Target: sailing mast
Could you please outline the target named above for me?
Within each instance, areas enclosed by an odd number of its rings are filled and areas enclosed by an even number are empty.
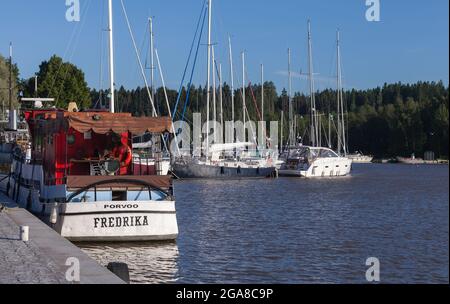
[[[341,62],[340,45],[340,33],[338,29],[337,34],[337,87],[338,93],[337,91],[338,97],[338,133],[339,131],[338,140],[338,154],[342,155],[341,154],[341,150],[344,156],[347,156],[346,139],[345,122],[343,101],[342,82]]]
[[[216,89],[216,72],[217,68],[215,58],[215,49],[213,45],[212,48],[212,77],[213,97],[213,115],[214,127],[217,121],[217,99],[216,94],[217,96]],[[214,140],[216,140],[216,136],[215,134]],[[216,134],[216,132],[213,133]]]
[[[261,64],[261,134],[261,139],[262,143],[261,144],[261,148],[263,149],[267,148],[263,145],[264,142],[266,130],[265,129],[264,108],[264,66],[265,65]]]
[[[13,67],[12,69],[13,63],[13,49],[12,42],[10,42],[9,51],[9,127],[14,130],[14,123],[15,119],[13,116],[16,114],[13,111],[12,94],[13,95],[12,73]]]
[[[288,48],[288,79],[289,77],[288,84],[288,93],[289,113],[289,141],[288,146],[290,146],[294,144],[293,135],[294,137],[293,122],[293,115],[292,94],[292,83],[291,62],[291,50],[292,49]]]
[[[114,70],[114,58],[113,37],[113,13],[112,0],[108,0],[109,27],[108,29],[109,33],[109,59],[110,81],[110,111],[111,113],[115,113],[115,91]]]
[[[283,153],[284,151],[284,137],[283,139],[284,133],[283,135],[284,131],[284,112],[282,109],[281,114],[281,137],[280,135],[281,139],[280,147],[280,153]]]
[[[308,19],[308,53],[309,61],[308,59],[309,73],[310,90],[311,122],[311,136],[312,146],[317,146],[318,142],[318,135],[317,128],[318,130],[317,121],[315,95],[314,91],[315,91],[314,85],[313,70],[312,47],[311,28],[311,23]]]
[[[229,43],[229,54],[230,68],[231,88],[231,104],[232,116],[231,114],[232,120],[232,127],[233,131],[232,138],[232,143],[236,142],[235,141],[235,132],[234,128],[235,120],[235,101],[234,82],[234,76],[233,63],[232,46],[231,42],[231,38],[230,36],[228,37]]]
[[[224,127],[224,123],[223,108],[223,89],[222,70],[222,66],[223,65],[219,64],[219,94],[220,112],[220,116],[221,128],[225,128]],[[223,133],[223,129],[222,130]]]
[[[151,16],[149,19],[150,39],[150,58],[151,62],[150,71],[150,78],[151,84],[150,82],[151,90],[151,96],[153,101],[155,101],[155,88],[154,73],[155,69],[154,58],[154,40],[153,23],[153,19]]]
[[[209,123],[210,117],[210,109],[209,111],[210,103],[210,90],[211,90],[210,86],[211,54],[211,38],[212,10],[211,5],[212,7],[212,0],[208,0],[208,41],[207,45],[208,49],[207,53],[207,102],[206,109],[207,113],[206,132],[207,130],[206,137],[206,159],[208,159],[209,155],[209,137],[210,127]]]
[[[243,142],[246,142],[247,138],[246,140],[246,98],[245,93],[246,95],[245,84],[245,52],[242,52],[242,99],[243,105],[242,103],[243,111],[243,117],[244,135]]]

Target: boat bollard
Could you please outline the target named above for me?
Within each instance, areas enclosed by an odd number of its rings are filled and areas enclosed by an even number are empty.
[[[28,242],[29,240],[29,226],[20,226],[20,240],[24,242]]]
[[[107,269],[113,273],[121,279],[128,284],[130,284],[130,280],[129,269],[128,265],[126,263],[112,262],[107,265]]]

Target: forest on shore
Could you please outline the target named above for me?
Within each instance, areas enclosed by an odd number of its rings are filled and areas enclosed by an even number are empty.
[[[378,158],[386,158],[398,156],[409,156],[413,153],[418,157],[422,157],[425,151],[433,151],[438,158],[449,158],[449,86],[441,81],[437,82],[424,81],[411,84],[396,83],[383,85],[377,88],[362,90],[345,90],[344,101],[348,126],[348,142],[350,152],[360,151]],[[34,79],[19,79],[19,69],[14,65],[14,82],[17,87],[17,94],[26,97],[52,97],[56,99],[54,106],[65,109],[70,101],[76,101],[82,109],[105,107],[108,91],[99,91],[88,87],[83,72],[73,64],[64,61],[59,57],[53,56],[47,61],[42,62],[37,73],[39,80],[38,92],[34,92]],[[178,106],[174,120],[184,119],[190,123],[193,113],[202,113],[202,117],[206,118],[206,87],[192,86],[189,91],[184,87],[179,97],[178,91],[167,88],[167,96],[172,112],[178,100]],[[286,142],[289,130],[288,123],[289,99],[284,88],[280,94],[272,81],[264,82],[264,121],[280,121],[282,111],[284,115],[284,133]],[[146,88],[139,87],[131,90],[119,87],[116,93],[116,106],[119,111],[131,113],[136,116],[151,115],[151,107]],[[310,118],[310,95],[298,92],[291,97],[295,115],[297,135],[303,137],[308,142],[308,129]],[[322,121],[323,135],[327,134],[329,113],[336,118],[337,98],[337,90],[327,89],[316,93],[317,112],[323,113]],[[260,121],[261,84],[250,84],[246,89],[246,104],[251,121]],[[231,88],[226,82],[223,86],[223,105],[224,121],[231,120]],[[158,113],[162,115],[168,115],[164,89],[159,87],[155,91],[155,100]],[[242,88],[235,88],[235,120],[242,120]],[[0,84],[5,87],[9,75],[7,60],[0,55]],[[0,90],[0,100],[6,104],[7,96],[4,90]]]

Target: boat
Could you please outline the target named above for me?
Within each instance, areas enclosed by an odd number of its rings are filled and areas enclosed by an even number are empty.
[[[113,37],[112,0],[108,0],[109,24],[109,70],[110,74],[109,111],[95,110],[79,112],[76,106],[72,103],[67,110],[59,109],[30,109],[23,112],[30,135],[30,143],[27,149],[14,149],[12,165],[6,183],[6,193],[20,206],[39,216],[65,238],[77,242],[92,241],[111,242],[176,240],[178,231],[172,176],[162,175],[159,162],[162,158],[161,140],[155,141],[150,148],[155,158],[154,163],[147,162],[146,170],[137,170],[135,165],[137,156],[133,154],[133,137],[150,134],[154,138],[162,138],[173,134],[173,123],[171,117],[157,117],[153,99],[149,95],[153,111],[153,117],[134,117],[129,113],[115,113],[114,52]]]
[[[143,141],[142,139],[145,138],[150,137],[150,134],[143,136],[133,137],[133,163],[134,171],[143,174],[164,175],[168,175],[171,168],[171,162],[170,153],[156,153],[151,149],[154,145],[154,141],[159,142],[161,137],[154,137],[151,139]]]
[[[338,88],[337,100],[338,118],[338,152],[333,151],[331,148],[321,147],[321,133],[320,118],[317,112],[316,107],[312,59],[311,29],[310,21],[308,21],[308,39],[309,75],[311,111],[311,121],[310,132],[311,146],[307,146],[300,142],[295,142],[293,134],[292,121],[290,125],[289,143],[287,149],[282,153],[280,158],[286,161],[281,166],[279,173],[280,176],[289,177],[320,178],[327,177],[340,177],[349,175],[352,168],[352,160],[347,157],[345,125],[343,113],[343,102],[340,69],[340,61],[339,32],[337,36],[338,64],[338,76],[337,80]],[[291,78],[290,67],[290,51],[288,51],[289,57],[289,78]],[[290,121],[292,117],[292,106],[290,106]],[[331,147],[331,138],[329,138],[330,144]]]
[[[216,144],[211,146],[210,151],[212,155],[208,158],[193,158],[181,159],[172,164],[174,174],[179,178],[187,178],[200,179],[204,178],[223,179],[252,178],[265,178],[274,176],[275,172],[275,167],[274,163],[271,159],[267,160],[258,156],[254,158],[243,152],[237,154],[242,155],[237,158],[233,157],[234,151],[252,145],[251,143],[237,143],[235,144]]]
[[[183,156],[179,155],[172,164],[172,172],[176,177],[185,179],[194,178],[226,179],[247,178],[265,178],[274,175],[276,170],[275,164],[270,154],[266,155],[259,155],[262,153],[248,153],[248,148],[254,145],[254,143],[247,143],[245,138],[242,143],[235,143],[234,137],[232,143],[220,144],[216,138],[214,138],[214,143],[210,144],[209,135],[208,131],[206,135],[206,147],[202,148],[202,156]],[[212,0],[207,0],[208,26],[207,85],[207,110],[206,129],[210,131],[210,100],[212,100],[213,110],[213,121],[217,121],[216,92],[216,72],[218,72],[219,86],[220,121],[223,126],[222,81],[221,65],[217,66],[214,53],[214,47],[211,42],[212,6]],[[244,130],[246,126],[245,118],[247,111],[245,99],[245,54],[242,52],[243,81],[242,94],[243,98]],[[231,79],[232,92],[234,92],[233,67],[231,44],[231,40],[229,38],[229,44]],[[232,120],[234,124],[234,93],[232,93]],[[210,85],[211,71],[212,69],[212,91]],[[241,148],[241,152],[236,151]]]
[[[173,240],[177,238],[178,232],[173,186],[171,177],[134,171],[131,160],[131,134],[141,134],[146,132],[156,134],[168,134],[172,131],[170,118],[137,118],[128,113],[88,112],[72,112],[50,109],[52,110],[30,110],[25,113],[31,136],[31,153],[18,149],[13,155],[13,161],[10,174],[7,180],[6,193],[20,206],[39,216],[65,238],[75,242],[94,241],[138,241]],[[110,152],[109,156],[101,157],[104,150]]]
[[[403,164],[412,165],[431,164],[439,164],[439,161],[431,160],[426,160],[422,158],[417,158],[414,153],[413,155],[412,153],[411,157],[408,158],[404,157],[396,157],[397,162]]]
[[[347,155],[347,157],[353,161],[353,163],[366,164],[372,163],[374,159],[374,157],[365,155],[364,154],[360,152],[355,152],[357,153]]]
[[[339,177],[346,176],[351,173],[352,161],[348,158],[339,156],[336,152],[328,148],[304,146],[300,146],[297,148],[289,150],[289,154],[286,158],[286,162],[282,166],[279,172],[279,176],[290,177],[302,177],[306,178],[325,177]]]

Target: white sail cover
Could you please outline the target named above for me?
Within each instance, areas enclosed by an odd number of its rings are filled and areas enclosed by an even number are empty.
[[[256,144],[249,142],[245,142],[247,143],[237,143],[217,144],[213,144],[210,148],[210,153],[220,152],[225,151],[230,151],[236,149],[243,149],[249,146],[253,147],[257,145]]]

